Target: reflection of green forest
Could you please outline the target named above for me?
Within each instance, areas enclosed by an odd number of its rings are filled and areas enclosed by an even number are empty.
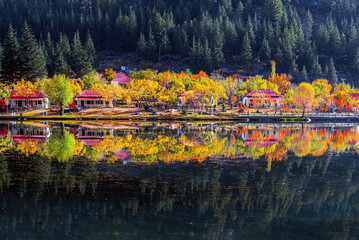
[[[3,237],[6,231],[8,238],[20,239],[30,236],[37,238],[55,239],[64,234],[75,239],[97,238],[102,239],[140,239],[149,238],[155,234],[161,239],[324,239],[353,239],[358,237],[359,185],[359,176],[357,170],[356,157],[346,153],[343,158],[331,154],[320,157],[301,157],[289,156],[286,161],[272,163],[272,171],[268,173],[264,160],[262,164],[249,161],[240,161],[223,164],[215,162],[161,165],[135,166],[127,166],[108,164],[97,164],[82,157],[77,157],[71,162],[60,162],[43,157],[37,154],[29,156],[9,152],[0,159],[0,174],[2,210],[0,216],[0,233]]]

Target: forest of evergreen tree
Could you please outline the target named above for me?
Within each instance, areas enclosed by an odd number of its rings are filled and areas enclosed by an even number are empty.
[[[0,56],[2,60],[2,78],[11,78],[17,72],[29,79],[45,75],[51,75],[61,72],[72,72],[81,75],[86,74],[95,62],[95,51],[114,50],[124,52],[136,52],[148,60],[157,61],[159,55],[174,54],[186,59],[193,70],[211,70],[221,68],[226,62],[247,66],[260,63],[267,64],[272,60],[277,61],[277,71],[293,75],[296,82],[307,81],[323,77],[328,79],[333,85],[337,80],[336,68],[342,70],[348,78],[355,82],[359,73],[359,2],[355,0],[301,0],[295,1],[277,0],[103,0],[0,0]]]

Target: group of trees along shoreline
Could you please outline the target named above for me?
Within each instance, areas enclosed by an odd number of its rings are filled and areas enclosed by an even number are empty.
[[[71,72],[81,75],[86,74],[94,63],[96,51],[113,50],[123,53],[136,52],[145,59],[157,61],[160,56],[169,55],[180,56],[182,62],[189,65],[192,70],[204,70],[208,71],[232,64],[240,66],[251,66],[266,65],[269,73],[269,61],[276,60],[278,72],[285,72],[294,76],[294,82],[310,81],[323,77],[329,79],[331,84],[335,84],[337,80],[336,69],[340,69],[351,82],[356,83],[359,72],[359,41],[358,37],[359,23],[358,13],[359,3],[355,0],[320,0],[316,1],[258,0],[147,0],[142,1],[134,0],[49,0],[45,1],[29,0],[0,0],[0,34],[2,66],[2,78],[11,78],[19,74],[29,79],[57,73]]]

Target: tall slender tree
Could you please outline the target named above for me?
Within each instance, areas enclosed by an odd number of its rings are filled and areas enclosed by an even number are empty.
[[[73,39],[71,47],[71,52],[70,65],[75,74],[82,76],[90,72],[92,67],[89,61],[88,60],[88,56],[81,42],[79,32],[76,32]]]
[[[20,41],[20,69],[21,77],[27,80],[33,81],[44,76],[45,72],[44,71],[43,63],[43,59],[41,59],[43,54],[37,43],[34,35],[27,22],[25,22],[22,31]]]
[[[19,78],[20,63],[19,56],[19,44],[16,36],[15,35],[14,30],[11,25],[10,25],[7,36],[5,40],[5,46],[2,61],[2,78],[7,81],[13,81]]]

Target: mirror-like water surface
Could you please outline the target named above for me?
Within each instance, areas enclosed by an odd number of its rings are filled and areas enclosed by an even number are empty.
[[[354,125],[269,125],[172,123],[136,123],[96,122],[75,124],[59,123],[1,123],[0,128],[0,202],[1,206],[0,221],[0,235],[2,239],[251,239],[359,239],[359,176],[358,172],[359,128]]]

